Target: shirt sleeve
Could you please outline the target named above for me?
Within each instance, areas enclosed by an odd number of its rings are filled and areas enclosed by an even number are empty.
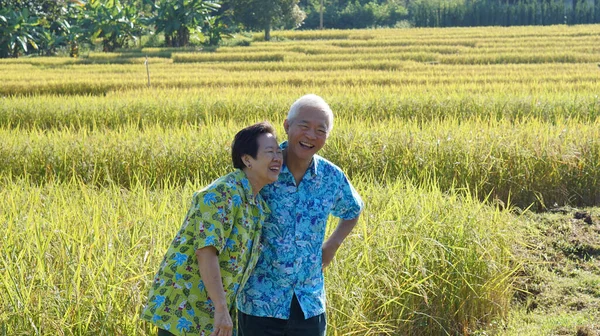
[[[220,255],[226,245],[226,239],[230,236],[233,226],[235,216],[233,202],[233,192],[227,188],[221,186],[194,193],[192,204],[185,219],[188,228],[194,238],[194,250],[209,246],[214,246]]]
[[[342,173],[342,180],[332,208],[331,214],[336,217],[346,220],[357,218],[360,214],[364,206],[364,204],[360,196],[348,179],[346,175]]]

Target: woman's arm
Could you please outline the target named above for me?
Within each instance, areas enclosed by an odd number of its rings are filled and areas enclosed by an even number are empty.
[[[214,328],[211,336],[232,336],[233,323],[227,305],[225,292],[223,287],[219,263],[217,256],[217,249],[212,246],[207,246],[195,251],[198,262],[200,274],[209,296],[213,302],[215,309]]]

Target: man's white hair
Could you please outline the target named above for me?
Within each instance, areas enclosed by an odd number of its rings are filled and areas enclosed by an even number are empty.
[[[331,109],[324,99],[319,96],[315,94],[308,94],[303,96],[298,99],[292,104],[288,113],[287,118],[288,122],[293,122],[301,109],[306,107],[320,110],[324,112],[327,116],[328,122],[327,128],[328,133],[333,127],[333,113]]]

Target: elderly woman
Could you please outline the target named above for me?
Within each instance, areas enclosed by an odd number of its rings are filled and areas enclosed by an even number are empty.
[[[168,249],[150,290],[148,303],[143,309],[141,318],[158,326],[160,335],[203,335],[228,336],[235,335],[234,325],[231,313],[235,307],[234,302],[239,288],[243,286],[256,263],[260,252],[260,239],[262,224],[269,209],[259,193],[264,186],[277,180],[283,161],[273,127],[264,121],[245,128],[237,133],[232,144],[232,162],[236,170],[216,180],[202,190],[194,194],[191,206],[179,231]]]

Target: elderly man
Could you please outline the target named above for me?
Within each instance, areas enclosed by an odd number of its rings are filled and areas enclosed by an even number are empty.
[[[301,336],[326,335],[325,297],[323,269],[329,265],[341,244],[355,226],[363,207],[362,200],[340,168],[316,154],[324,145],[333,126],[333,114],[329,106],[320,96],[307,95],[298,99],[291,107],[283,126],[289,139],[280,145],[284,155],[284,163],[278,181],[265,187],[261,193],[272,212],[263,225],[262,240],[262,253],[257,264],[237,298],[239,332],[241,336],[297,335]],[[338,226],[328,239],[324,242],[327,219],[330,214],[340,218]]]

